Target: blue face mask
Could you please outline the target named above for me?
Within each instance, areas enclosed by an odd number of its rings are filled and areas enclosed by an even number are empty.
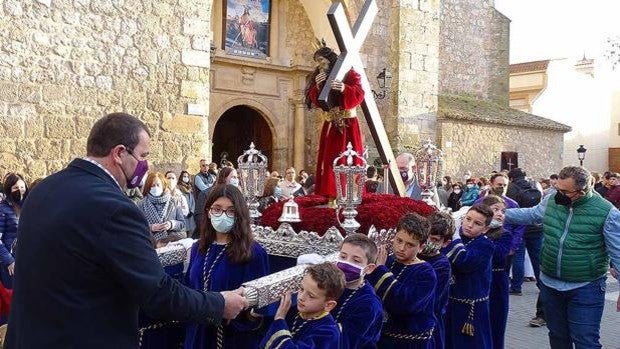
[[[228,217],[225,213],[223,213],[219,216],[215,216],[211,214],[210,215],[210,219],[212,227],[218,232],[224,234],[229,233],[233,226],[235,222],[235,218]]]
[[[274,193],[273,196],[277,198],[278,198],[282,196],[282,189],[279,187],[275,187],[274,189]]]
[[[229,184],[234,186],[237,187],[239,186],[239,182],[238,178],[232,178],[229,180]]]

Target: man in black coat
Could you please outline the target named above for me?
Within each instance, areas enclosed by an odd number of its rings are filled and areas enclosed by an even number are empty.
[[[118,113],[108,115],[97,121],[92,129],[87,142],[87,158],[73,160],[67,168],[43,180],[32,192],[22,209],[18,231],[19,238],[12,305],[5,348],[115,348],[138,348],[138,309],[142,309],[152,317],[210,324],[219,324],[223,318],[232,319],[248,304],[240,290],[219,293],[201,292],[187,288],[166,275],[153,248],[146,219],[133,202],[124,195],[124,188],[137,186],[148,169],[146,158],[149,153],[149,134],[145,125],[133,116]]]

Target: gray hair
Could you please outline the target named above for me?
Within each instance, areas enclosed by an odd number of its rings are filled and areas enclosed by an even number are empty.
[[[567,166],[562,169],[559,174],[559,179],[565,179],[572,178],[574,181],[577,189],[582,191],[587,192],[591,189],[592,184],[590,171],[583,167],[577,166]]]
[[[406,152],[405,152],[398,155],[397,158],[406,158],[409,164],[415,165],[415,158],[413,154]]]

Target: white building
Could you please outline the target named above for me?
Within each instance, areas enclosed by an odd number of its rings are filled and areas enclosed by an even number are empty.
[[[582,144],[587,150],[583,165],[593,171],[603,172],[607,170],[620,171],[620,74],[609,69],[608,64],[601,59],[601,64],[593,59],[584,58],[580,60],[558,59],[511,64],[510,69],[510,106],[516,109],[545,117],[572,127],[572,131],[564,135],[563,165],[579,164],[576,150]]]

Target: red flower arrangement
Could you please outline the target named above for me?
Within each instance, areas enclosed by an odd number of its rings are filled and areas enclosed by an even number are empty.
[[[357,231],[366,234],[372,225],[379,229],[386,229],[395,228],[400,218],[405,214],[414,212],[424,216],[430,215],[435,209],[424,202],[388,194],[365,194],[362,199],[362,203],[357,208],[358,214],[355,219],[362,225]],[[328,202],[327,198],[315,195],[294,198],[299,210],[301,222],[291,224],[296,231],[304,230],[317,233],[321,235],[329,228],[333,226],[339,229],[344,236],[345,233],[337,221],[335,210],[326,206]],[[268,207],[263,213],[260,224],[275,229],[281,224],[277,221],[281,215],[285,201],[281,201]],[[340,219],[344,220],[341,214]]]

